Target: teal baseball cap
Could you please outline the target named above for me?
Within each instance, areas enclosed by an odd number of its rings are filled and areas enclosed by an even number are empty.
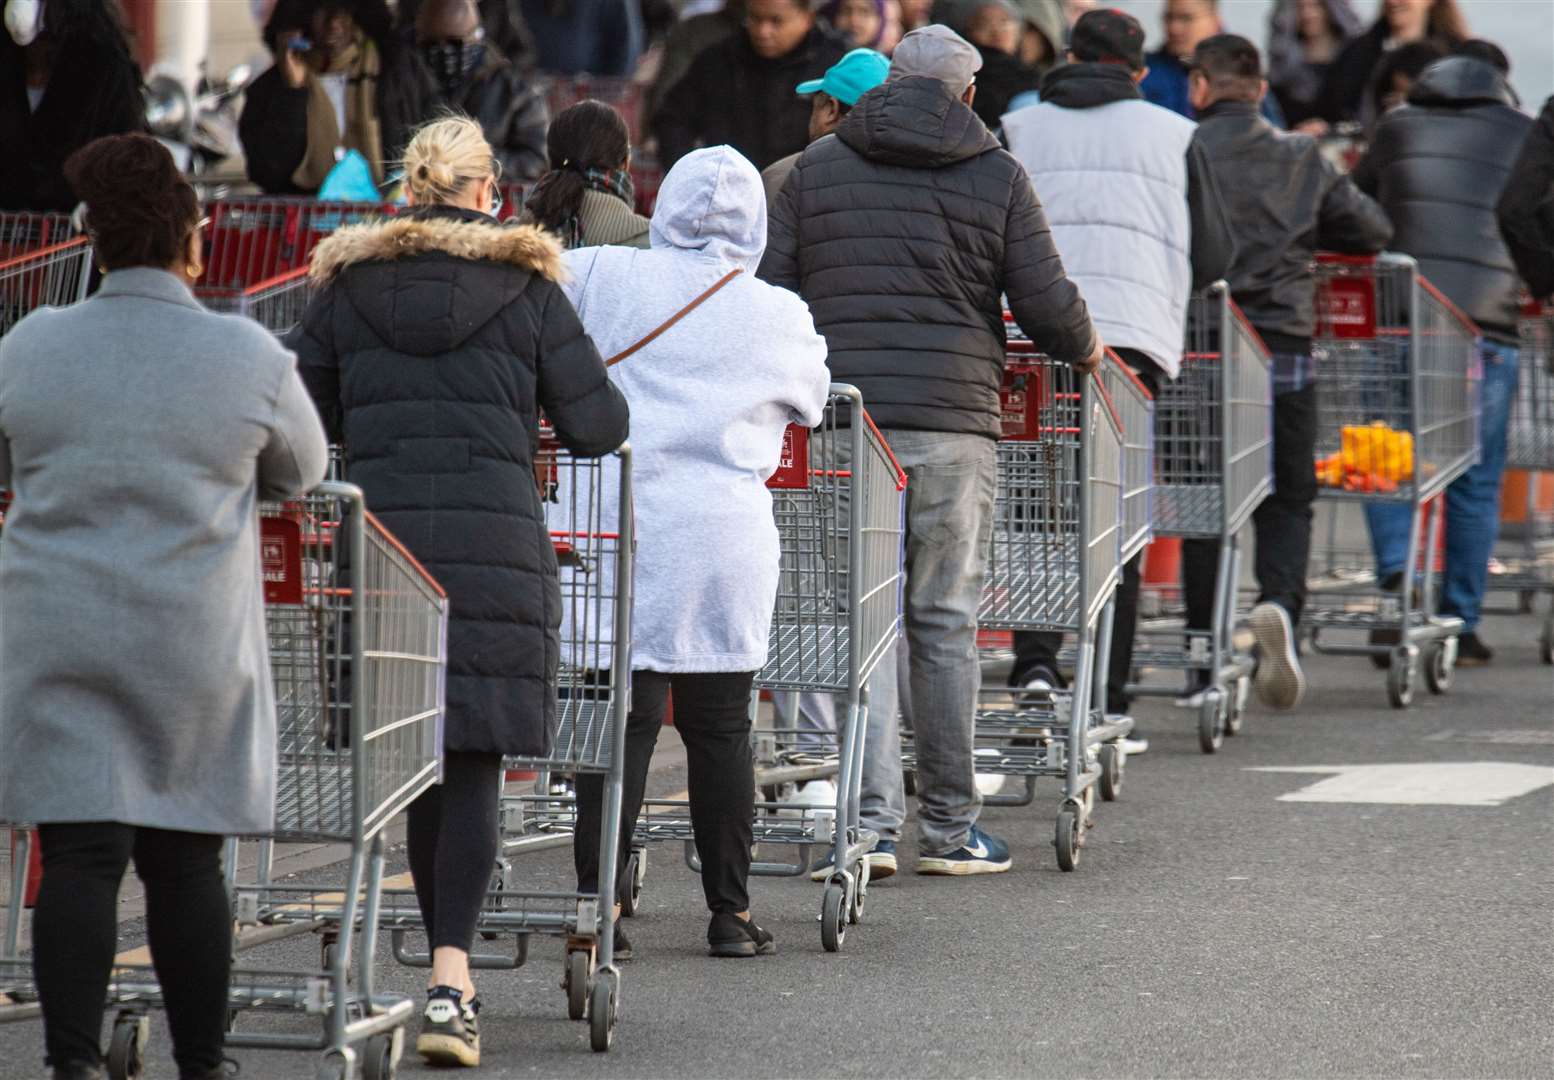
[[[824,92],[849,107],[853,106],[862,95],[884,83],[889,72],[890,61],[879,52],[866,48],[858,48],[849,52],[825,72],[821,78],[807,81],[797,85],[796,93],[801,96]]]

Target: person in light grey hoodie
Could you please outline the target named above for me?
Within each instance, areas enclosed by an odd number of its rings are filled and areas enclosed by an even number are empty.
[[[828,396],[827,348],[802,300],[754,277],[766,244],[767,212],[761,177],[747,159],[726,145],[693,151],[672,167],[660,190],[646,251],[620,247],[579,248],[563,257],[573,278],[565,289],[602,355],[621,358],[610,374],[631,405],[637,547],[632,628],[632,701],[628,725],[622,822],[635,822],[642,801],[648,767],[672,687],[676,727],[688,753],[691,812],[711,921],[707,935],[712,956],[747,956],[775,952],[772,936],[749,919],[748,891],[754,796],[748,705],[755,673],[764,666],[778,582],[779,541],[766,482],[777,466],[787,424],[818,425]],[[574,851],[580,890],[600,893],[598,878],[602,777],[579,775]],[[618,866],[625,866],[632,829],[625,825]],[[685,316],[643,344],[681,311]]]

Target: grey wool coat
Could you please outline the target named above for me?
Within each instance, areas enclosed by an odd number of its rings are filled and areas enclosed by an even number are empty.
[[[328,457],[321,423],[296,371],[295,358],[255,322],[205,311],[179,279],[161,270],[138,268],[111,272],[97,295],[72,307],[35,311],[0,339],[0,482],[16,496],[0,536],[0,819],[33,822],[100,821],[215,834],[263,832],[274,822],[276,727],[261,591],[256,512],[258,499],[290,497],[321,481]]]

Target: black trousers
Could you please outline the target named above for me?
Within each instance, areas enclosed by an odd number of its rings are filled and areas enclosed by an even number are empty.
[[[748,882],[753,837],[754,783],[749,707],[754,673],[669,674],[638,670],[633,673],[632,702],[627,724],[623,799],[617,874],[623,872],[635,823],[641,809],[651,760],[672,688],[676,728],[687,750],[690,808],[706,903],[713,913],[740,913],[749,909]],[[596,773],[576,776],[578,816],[574,837],[574,857],[579,891],[615,897],[614,885],[600,890],[599,871],[604,777]]]
[[[1131,702],[1126,690],[1130,675],[1138,611],[1143,551],[1123,565],[1122,578],[1115,593],[1113,628],[1109,654],[1105,709],[1110,714],[1125,714]],[[1009,679],[1011,686],[1022,686],[1032,678],[1039,669],[1045,669],[1052,675],[1058,675],[1057,654],[1062,642],[1063,634],[1043,632],[1018,632],[1013,635],[1015,658]],[[1164,374],[1147,356],[1133,349],[1119,348],[1117,352],[1134,370],[1151,394],[1157,394]]]
[[[431,948],[452,947],[468,952],[472,945],[479,913],[489,890],[500,842],[499,815],[503,773],[502,757],[497,754],[445,751],[443,783],[427,790],[408,808],[407,847],[415,890]]]
[[[1256,541],[1254,572],[1259,584],[1259,600],[1277,603],[1289,614],[1292,624],[1298,624],[1305,604],[1314,502],[1318,492],[1313,465],[1317,432],[1317,400],[1315,384],[1275,396],[1273,409],[1274,431],[1273,454],[1274,490],[1253,514]],[[1182,550],[1182,579],[1189,629],[1211,629],[1220,544],[1215,540],[1186,540]]]
[[[67,823],[40,826],[43,875],[33,922],[33,963],[43,1015],[48,1062],[54,1068],[101,1063],[101,1027],[117,940],[117,903],[120,884],[131,858],[145,887],[149,946],[165,1003],[175,1059],[181,1077],[205,1077],[222,1066],[231,960],[232,915],[221,868],[222,837],[109,823]]]

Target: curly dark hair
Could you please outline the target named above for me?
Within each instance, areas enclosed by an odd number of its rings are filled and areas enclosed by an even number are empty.
[[[278,51],[280,41],[289,32],[299,31],[310,33],[313,15],[320,10],[347,12],[366,36],[381,48],[389,44],[393,33],[393,17],[384,0],[278,0],[263,30],[263,40],[273,54]]]
[[[153,138],[139,133],[101,137],[74,152],[64,163],[65,176],[78,197],[86,203],[86,223],[99,261],[109,271],[140,266],[166,268],[177,264],[199,220],[198,200],[166,148]]]

